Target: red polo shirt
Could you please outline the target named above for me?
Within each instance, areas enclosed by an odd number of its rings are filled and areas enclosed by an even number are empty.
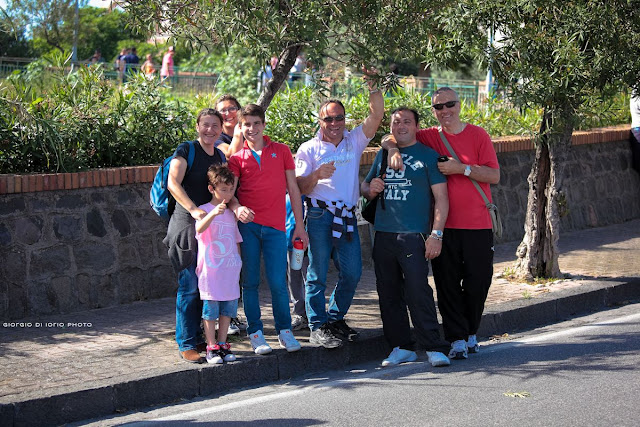
[[[239,180],[237,195],[240,204],[250,208],[255,212],[254,222],[261,225],[272,227],[285,232],[286,203],[285,199],[287,187],[285,171],[295,169],[293,157],[287,145],[273,141],[265,134],[264,139],[265,144],[260,157],[260,163],[256,160],[246,140],[242,149],[231,156],[228,163],[230,169]]]

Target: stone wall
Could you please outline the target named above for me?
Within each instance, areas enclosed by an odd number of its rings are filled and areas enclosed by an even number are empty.
[[[17,319],[55,313],[65,313],[173,295],[177,284],[162,241],[166,231],[165,223],[150,208],[148,202],[149,185],[139,183],[120,186],[49,191],[4,195],[0,207],[0,257],[2,261],[0,272],[0,318],[5,319]]]
[[[174,295],[177,284],[162,241],[167,226],[148,206],[148,192],[156,167],[146,167],[103,170],[71,174],[35,175],[0,175],[0,317],[4,320],[28,318],[31,322],[41,315],[72,312],[147,299]],[[617,223],[640,217],[640,177],[631,167],[631,156],[627,139],[628,129],[618,129],[574,135],[574,144],[567,167],[568,213],[562,220],[563,231]],[[506,138],[494,142],[501,167],[501,182],[491,190],[502,214],[504,225],[504,241],[522,239],[528,189],[527,178],[533,159],[532,142],[523,138]],[[369,264],[371,249],[367,226],[360,228],[363,247],[363,260]],[[368,171],[376,150],[368,149],[363,156],[361,177]]]

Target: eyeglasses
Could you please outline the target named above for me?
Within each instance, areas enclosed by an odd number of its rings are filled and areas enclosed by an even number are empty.
[[[449,101],[445,103],[441,103],[432,105],[433,108],[437,110],[441,110],[445,107],[449,108],[453,108],[459,101]]]
[[[238,111],[238,108],[236,107],[228,107],[230,108],[226,108],[218,111],[222,114],[233,113]]]
[[[319,119],[327,123],[333,123],[334,121],[339,122],[341,122],[345,120],[345,116],[343,115],[339,115],[335,116],[329,116]]]

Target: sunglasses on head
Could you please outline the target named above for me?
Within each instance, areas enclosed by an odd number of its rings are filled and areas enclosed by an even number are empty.
[[[448,101],[448,102],[436,104],[432,105],[433,108],[437,110],[441,110],[445,107],[449,108],[453,108],[459,101]]]
[[[341,122],[345,120],[345,116],[343,115],[339,115],[335,116],[328,116],[320,119],[323,121],[327,123],[333,123],[334,121],[339,122]]]

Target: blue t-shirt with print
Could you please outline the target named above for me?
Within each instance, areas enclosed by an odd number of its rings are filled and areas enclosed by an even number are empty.
[[[432,198],[431,186],[437,184],[446,182],[446,177],[437,169],[437,159],[439,155],[433,150],[418,142],[408,147],[399,148],[405,169],[397,172],[388,166],[384,179],[385,183],[384,195],[385,201],[385,209],[382,208],[378,198],[374,230],[398,233],[430,233],[431,202]],[[369,182],[380,174],[382,154],[380,149],[365,180]]]

